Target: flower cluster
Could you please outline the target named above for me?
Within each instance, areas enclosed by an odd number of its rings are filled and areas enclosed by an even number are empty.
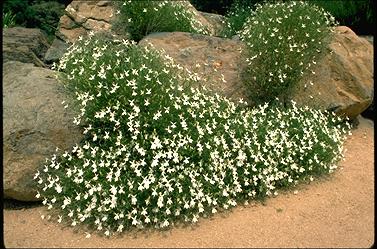
[[[146,35],[153,32],[169,32],[178,31],[204,34],[208,34],[210,33],[209,29],[196,18],[196,15],[193,9],[188,6],[187,1],[173,1],[169,0],[161,1],[147,0],[143,1],[135,0],[126,0],[119,6],[118,15],[118,24],[122,25],[131,36],[131,38],[137,41],[142,39]]]
[[[303,1],[290,1],[288,2],[266,3],[262,5],[258,5],[247,20],[239,34],[241,39],[245,42],[247,49],[247,57],[246,61],[248,66],[243,74],[243,78],[245,82],[250,88],[251,99],[261,103],[275,99],[277,97],[283,100],[287,99],[302,75],[316,63],[320,57],[322,52],[326,49],[331,37],[332,27],[336,24],[333,16],[319,7]]]
[[[168,227],[179,221],[197,222],[199,217],[209,215],[232,207],[245,200],[277,194],[277,187],[293,185],[302,179],[312,179],[318,174],[332,172],[336,167],[336,162],[342,158],[342,144],[349,127],[337,116],[306,108],[297,108],[293,102],[291,108],[285,109],[279,106],[262,105],[250,110],[242,100],[236,104],[223,97],[192,87],[198,79],[176,64],[169,57],[129,41],[108,41],[91,36],[86,40],[81,40],[72,46],[56,67],[61,72],[61,77],[75,93],[79,113],[74,122],[83,127],[84,139],[70,150],[53,155],[34,176],[40,189],[38,195],[48,208],[58,210],[57,221],[73,225],[86,224],[108,235],[133,227],[141,228],[151,226],[158,228]]]

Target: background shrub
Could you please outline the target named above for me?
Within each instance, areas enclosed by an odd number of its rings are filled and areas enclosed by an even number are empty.
[[[131,1],[118,2],[118,7],[120,11],[115,28],[123,27],[131,36],[133,40],[138,41],[148,34],[154,32],[169,32],[178,31],[196,33],[208,34],[208,28],[206,27],[195,18],[193,13],[184,5],[184,2],[176,1],[161,1],[147,0],[143,1],[133,0]]]
[[[15,13],[15,25],[30,28],[39,28],[45,32],[48,36],[50,40],[53,38],[56,29],[60,18],[64,13],[64,8],[73,0],[54,0],[56,1],[48,0],[5,0],[3,3],[3,13],[10,12]]]
[[[60,3],[56,2],[40,2],[32,5],[28,8],[26,20],[26,27],[37,27],[41,29],[46,32],[48,36],[54,36],[57,27],[60,19],[60,17],[64,15],[64,5]]]
[[[298,83],[305,70],[309,70],[312,65],[316,63],[324,50],[331,39],[332,26],[335,25],[334,19],[329,13],[318,7],[305,2],[293,1],[289,2],[267,3],[263,5],[258,5],[256,9],[247,20],[243,28],[239,33],[241,39],[246,43],[246,61],[248,65],[242,74],[243,81],[249,88],[249,96],[251,101],[257,104],[272,101],[277,98],[286,103],[292,92]]]
[[[320,0],[311,0],[310,2],[319,6],[323,8],[327,11],[331,13],[339,23],[339,25],[343,25],[349,27],[359,35],[374,35],[375,33],[376,14],[375,13],[375,1],[371,0],[349,0],[345,1],[337,0],[328,1]]]

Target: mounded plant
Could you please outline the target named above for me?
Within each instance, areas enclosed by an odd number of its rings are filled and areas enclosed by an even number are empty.
[[[275,3],[266,3],[262,5],[258,5],[247,20],[239,34],[241,39],[246,45],[246,57],[247,66],[242,75],[243,80],[249,89],[250,100],[257,104],[267,101],[271,101],[277,98],[284,102],[289,102],[290,95],[294,90],[304,72],[310,70],[313,65],[317,63],[330,42],[335,20],[333,16],[321,8],[307,2],[299,1],[295,1],[283,2],[279,1]]]
[[[236,104],[219,95],[208,93],[195,87],[199,79],[174,63],[170,57],[147,47],[140,47],[131,41],[108,40],[91,34],[86,40],[82,39],[72,45],[56,67],[63,82],[76,98],[76,103],[65,108],[76,108],[78,113],[74,122],[82,127],[85,137],[81,143],[66,151],[57,151],[35,175],[39,188],[38,196],[48,208],[56,211],[53,219],[75,226],[84,224],[107,235],[120,232],[131,227],[142,228],[152,226],[159,228],[167,227],[181,221],[196,222],[200,216],[206,216],[231,207],[253,198],[261,198],[277,193],[277,188],[297,184],[300,180],[311,179],[320,174],[332,172],[336,167],[337,161],[342,158],[342,143],[349,129],[348,125],[335,115],[305,108],[298,108],[292,101],[290,108],[266,104],[248,110],[243,102]]]
[[[130,34],[130,38],[136,41],[140,40],[147,35],[154,32],[172,32],[176,31],[196,33],[205,34],[209,34],[208,27],[204,26],[195,16],[195,14],[192,9],[188,8],[185,1],[163,1],[145,0],[141,1],[137,0],[126,0],[126,1],[118,3],[118,15],[116,23],[116,29],[120,29]]]

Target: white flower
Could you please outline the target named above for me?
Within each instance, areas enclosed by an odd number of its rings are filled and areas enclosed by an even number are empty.
[[[153,119],[154,120],[158,120],[162,115],[161,116],[161,111],[158,111],[158,112],[154,114]]]
[[[61,193],[62,192],[62,188],[61,185],[57,184],[56,183],[55,190],[58,192],[56,193]]]
[[[158,207],[161,208],[164,206],[163,201],[163,196],[159,196],[157,203]]]

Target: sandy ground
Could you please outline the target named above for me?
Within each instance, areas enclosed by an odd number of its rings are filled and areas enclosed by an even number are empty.
[[[332,248],[336,247],[351,248],[371,247],[374,242],[374,125],[372,121],[360,117],[360,124],[346,142],[346,160],[339,164],[340,168],[330,178],[317,180],[307,185],[301,185],[291,191],[269,199],[264,203],[252,203],[247,206],[240,206],[225,214],[218,214],[211,218],[201,218],[198,225],[172,229],[164,232],[127,232],[124,236],[109,239],[98,235],[93,235],[88,240],[83,233],[75,233],[72,228],[63,226],[40,218],[40,212],[45,212],[45,208],[40,205],[19,210],[9,209],[4,209],[4,243],[7,248],[16,247],[52,248],[57,247],[92,247],[99,248],[121,247],[155,247],[205,247],[209,248],[230,247],[291,247]],[[293,194],[294,190],[298,190],[298,194]]]

